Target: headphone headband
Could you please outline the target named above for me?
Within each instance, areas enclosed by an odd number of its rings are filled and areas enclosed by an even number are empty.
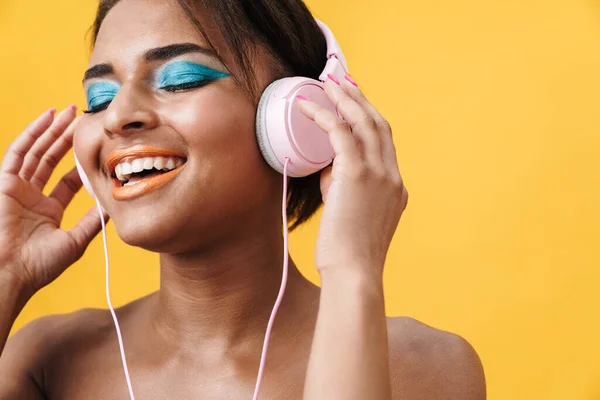
[[[339,44],[332,32],[327,25],[316,18],[316,21],[322,32],[326,40],[327,46],[327,57],[328,61],[324,70],[318,79],[323,82],[327,79],[327,75],[331,74],[341,80],[348,72],[347,62]]]

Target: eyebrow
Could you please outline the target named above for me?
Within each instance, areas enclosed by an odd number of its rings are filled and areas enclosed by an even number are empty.
[[[217,54],[211,49],[199,46],[192,43],[180,43],[151,49],[145,52],[144,59],[146,62],[163,61],[190,53],[200,53],[212,57],[217,57]],[[87,80],[104,76],[114,74],[114,69],[111,64],[104,63],[93,66],[86,71],[84,76],[83,83]]]
[[[99,64],[90,68],[86,71],[84,76],[83,83],[87,80],[104,76],[109,75],[114,73],[113,67],[109,64]]]
[[[192,43],[180,43],[152,49],[147,51],[144,56],[146,62],[161,61],[167,60],[188,53],[199,53],[214,57],[218,55],[211,49],[202,47]]]

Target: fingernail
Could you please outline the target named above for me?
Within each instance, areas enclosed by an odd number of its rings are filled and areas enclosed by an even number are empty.
[[[349,75],[345,75],[345,79],[349,82],[356,87],[358,87],[358,85],[356,81]]]
[[[49,114],[55,114],[57,110],[56,108],[52,108],[47,111]]]
[[[309,98],[303,95],[299,95],[295,97],[298,97],[296,98],[304,101],[312,101]]]
[[[72,109],[74,111],[78,110],[77,109],[77,105],[73,104],[68,107],[68,108]]]
[[[340,83],[336,77],[331,74],[327,74],[328,78],[338,85],[340,85]]]

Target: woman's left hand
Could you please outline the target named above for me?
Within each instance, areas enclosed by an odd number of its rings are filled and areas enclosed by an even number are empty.
[[[390,125],[365,97],[352,78],[348,77],[339,82],[331,75],[324,85],[326,92],[338,111],[337,115],[309,100],[300,101],[300,110],[328,134],[335,153],[333,164],[322,172],[321,191],[325,204],[318,237],[315,259],[319,272],[334,270],[344,273],[351,270],[381,278],[387,252],[400,218],[407,204],[408,194],[400,174]]]

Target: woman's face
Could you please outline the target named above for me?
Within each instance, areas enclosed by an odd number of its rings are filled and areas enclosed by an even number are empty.
[[[237,85],[227,69],[219,61],[175,0],[122,0],[109,12],[100,29],[84,84],[90,113],[85,114],[77,126],[74,143],[75,151],[102,205],[111,217],[121,238],[129,244],[161,252],[185,252],[230,231],[237,225],[251,222],[266,209],[277,210],[279,177],[262,160],[255,140],[254,125],[256,109],[255,101]],[[217,30],[204,15],[200,20],[229,66],[234,65],[230,54]],[[258,87],[263,88],[270,82],[269,72],[257,67]],[[254,65],[269,64],[258,55]],[[145,172],[134,172],[143,168]]]

